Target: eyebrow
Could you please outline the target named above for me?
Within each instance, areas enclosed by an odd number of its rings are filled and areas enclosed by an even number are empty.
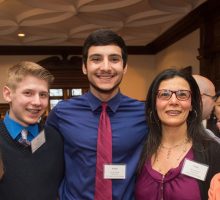
[[[89,55],[89,57],[96,56],[102,56],[104,55],[100,53],[97,53]],[[108,57],[111,56],[115,56],[122,57],[122,55],[114,53],[113,54],[109,54]]]

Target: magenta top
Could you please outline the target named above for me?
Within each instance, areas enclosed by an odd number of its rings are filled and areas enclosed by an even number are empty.
[[[199,186],[197,180],[191,177],[181,174],[181,171],[183,164],[185,158],[193,160],[193,153],[192,149],[190,149],[177,168],[170,169],[165,176],[160,173],[152,168],[150,159],[147,161],[140,175],[137,179],[135,190],[135,200],[178,200],[200,200],[200,193]]]

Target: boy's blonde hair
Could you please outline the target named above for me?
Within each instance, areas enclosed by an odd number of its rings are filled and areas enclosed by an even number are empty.
[[[27,76],[29,75],[47,81],[49,88],[52,83],[54,79],[54,77],[48,70],[41,66],[36,63],[28,61],[23,61],[9,68],[8,73],[8,79],[6,85],[10,88],[14,90],[16,89],[16,85],[20,82]]]

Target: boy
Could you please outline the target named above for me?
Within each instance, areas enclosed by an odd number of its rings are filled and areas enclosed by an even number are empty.
[[[0,122],[0,145],[4,169],[4,174],[2,179],[0,182],[0,199],[9,200],[55,200],[57,197],[57,193],[60,182],[63,176],[63,142],[61,136],[52,128],[45,127],[45,129],[38,123],[41,117],[44,113],[48,105],[49,93],[49,87],[54,78],[52,74],[49,71],[35,63],[31,62],[21,62],[9,69],[7,82],[3,89],[3,98],[9,103],[10,109],[6,114],[4,120]]]

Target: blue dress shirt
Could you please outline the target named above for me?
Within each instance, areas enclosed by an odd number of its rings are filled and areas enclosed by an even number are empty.
[[[96,166],[96,153],[98,126],[101,109],[101,101],[94,96],[90,91],[84,95],[60,102],[55,107],[48,116],[46,124],[54,127],[63,135],[64,139],[65,172],[65,176],[63,180],[59,191],[60,195],[60,200],[93,200],[94,197]],[[113,180],[113,200],[129,200],[134,199],[134,192],[135,174],[140,155],[147,132],[147,127],[145,117],[145,108],[143,103],[118,93],[118,94],[109,101],[107,111],[110,117],[112,132],[112,138],[113,164],[126,164],[126,179],[117,180]]]
[[[27,131],[31,134],[28,134],[28,138],[26,138],[30,141],[35,137],[38,135],[39,131],[39,129],[38,124],[30,125],[27,127],[22,126],[22,125],[15,121],[11,118],[10,117],[8,113],[9,112],[7,112],[4,119],[4,123],[9,133],[12,138],[13,139],[17,141],[21,138],[21,131],[24,129],[29,130]]]

